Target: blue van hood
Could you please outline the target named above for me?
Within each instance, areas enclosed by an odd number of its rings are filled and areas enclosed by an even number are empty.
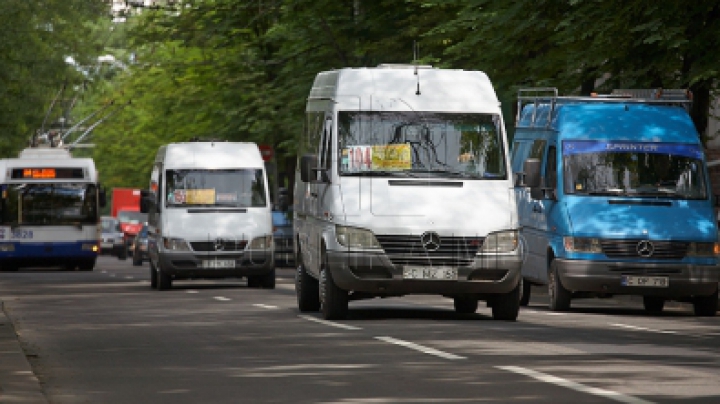
[[[672,200],[668,199],[629,199],[594,197],[571,197],[565,201],[572,229],[572,235],[579,237],[588,237],[634,239],[702,241],[715,241],[717,237],[717,229],[713,212],[707,201]]]

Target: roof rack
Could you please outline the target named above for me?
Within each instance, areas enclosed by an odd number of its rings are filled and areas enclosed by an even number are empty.
[[[673,105],[682,107],[688,112],[693,102],[693,95],[691,91],[686,89],[615,89],[609,94],[601,94],[593,93],[589,96],[558,96],[558,90],[554,87],[537,87],[535,88],[523,88],[518,90],[518,100],[516,120],[516,127],[519,123],[523,107],[532,102],[535,106],[531,120],[533,127],[537,117],[538,106],[542,104],[549,106],[547,124],[550,125],[550,117],[554,114],[556,103],[582,103],[603,102]]]

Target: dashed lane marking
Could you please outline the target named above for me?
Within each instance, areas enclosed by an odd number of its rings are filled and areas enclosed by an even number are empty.
[[[361,328],[344,324],[339,323],[325,320],[305,315],[300,315],[299,317],[304,319],[322,324],[338,328],[349,330],[361,330]]]
[[[376,339],[393,344],[398,345],[419,351],[428,354],[440,357],[446,359],[454,360],[463,359],[467,359],[466,357],[460,356],[445,352],[432,348],[417,344],[407,341],[397,339],[390,337],[383,336],[379,337],[375,337]]]
[[[497,366],[496,368],[507,371],[527,376],[543,382],[553,384],[571,389],[580,392],[603,397],[624,403],[633,404],[651,404],[652,402],[635,397],[622,394],[614,391],[598,388],[588,386],[548,374],[521,367],[513,366]]]
[[[215,296],[214,299],[220,301],[229,301],[232,299],[224,297],[220,296]]]
[[[278,309],[278,306],[269,305],[261,304],[253,304],[253,306],[266,309]]]
[[[656,333],[669,334],[677,334],[679,333],[675,331],[663,330],[659,330],[643,327],[629,325],[625,324],[616,323],[612,323],[609,325],[616,327],[639,331],[643,331]]]

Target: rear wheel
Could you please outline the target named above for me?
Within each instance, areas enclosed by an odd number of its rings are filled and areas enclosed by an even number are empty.
[[[654,314],[658,314],[662,312],[664,308],[665,303],[665,299],[661,297],[653,296],[643,296],[643,302],[644,308],[646,312]]]
[[[460,314],[471,314],[476,312],[478,307],[478,299],[466,297],[454,297],[454,307],[456,312]]]
[[[349,297],[348,292],[338,287],[333,280],[332,274],[327,265],[326,259],[323,258],[320,274],[319,289],[319,293],[321,305],[321,309],[324,319],[329,320],[345,319],[348,313]]]
[[[520,299],[521,283],[519,282],[513,290],[507,293],[499,295],[493,298],[492,305],[492,311],[493,319],[496,320],[515,321],[518,317],[520,305]]]
[[[548,283],[548,294],[550,299],[549,308],[553,311],[566,311],[570,309],[571,301],[571,292],[566,289],[562,284],[558,273],[556,261],[551,261]]]
[[[693,299],[694,313],[697,316],[710,317],[715,316],[718,309],[718,292],[716,289],[715,293],[708,296],[697,296]]]
[[[302,263],[297,266],[295,285],[298,307],[301,312],[315,312],[319,310],[321,305],[319,295],[319,282],[308,273]]]

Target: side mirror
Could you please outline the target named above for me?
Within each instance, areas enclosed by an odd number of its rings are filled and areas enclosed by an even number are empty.
[[[100,186],[99,193],[99,204],[100,208],[102,208],[106,207],[107,203],[107,196],[105,188],[101,187]]]
[[[306,183],[315,181],[317,177],[316,174],[317,165],[318,163],[317,156],[313,154],[307,154],[300,157],[300,168],[301,180]]]
[[[529,158],[525,160],[523,167],[524,178],[525,186],[532,188],[537,188],[541,186],[541,179],[540,172],[541,164],[539,159],[535,158]]]
[[[149,211],[149,207],[151,203],[151,199],[150,194],[148,190],[141,190],[140,205],[140,212],[143,213],[148,213]]]

